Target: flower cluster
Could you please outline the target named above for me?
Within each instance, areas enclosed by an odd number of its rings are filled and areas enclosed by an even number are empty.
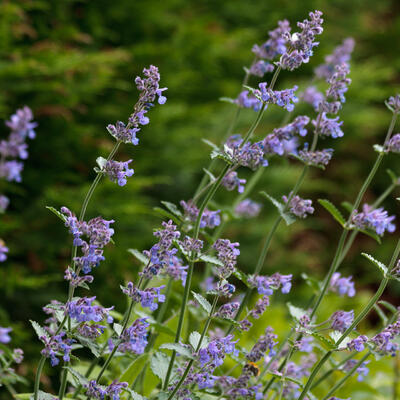
[[[70,362],[70,355],[74,341],[74,339],[64,338],[65,334],[63,331],[56,335],[50,336],[45,335],[40,337],[40,340],[44,343],[45,347],[41,352],[46,358],[50,358],[51,365],[55,366],[59,364],[59,357],[62,353],[62,357],[65,362]]]
[[[350,350],[354,350],[358,352],[359,352],[363,351],[368,340],[368,337],[364,335],[361,335],[356,338],[352,339],[347,345],[347,348]]]
[[[171,259],[176,254],[177,250],[176,248],[171,248],[174,240],[178,239],[180,236],[180,232],[176,230],[177,226],[173,225],[172,220],[162,223],[163,228],[154,232],[154,235],[160,240],[149,249],[142,252],[149,260],[146,266],[141,273],[142,276],[149,278],[158,275],[160,271],[171,263]]]
[[[273,329],[271,327],[267,327],[264,334],[258,340],[246,357],[250,362],[256,362],[260,360],[266,354],[267,350],[271,356],[275,354],[273,349],[276,344],[275,339],[277,339],[277,335],[273,333]]]
[[[119,120],[115,125],[110,124],[106,127],[109,133],[118,140],[127,143],[138,144],[138,140],[135,135],[140,131],[141,126],[149,124],[149,118],[145,115],[152,106],[157,96],[158,98],[158,103],[163,105],[166,101],[166,97],[162,94],[167,88],[159,88],[160,75],[157,67],[152,65],[148,68],[143,69],[144,78],[136,77],[135,82],[140,94],[139,99],[134,108],[133,112],[129,118],[128,126]]]
[[[242,201],[235,207],[235,212],[238,216],[246,218],[253,218],[258,216],[261,210],[262,206],[262,205],[249,199],[246,199]]]
[[[237,187],[239,193],[243,193],[244,189],[244,184],[245,186],[246,180],[244,179],[240,179],[236,171],[229,171],[224,177],[222,181],[222,185],[229,191],[233,190]]]
[[[330,318],[331,324],[331,328],[340,332],[344,332],[345,331],[349,328],[352,323],[354,319],[354,311],[352,310],[348,312],[340,310],[335,312],[334,312]]]
[[[297,25],[302,31],[290,35],[290,33],[286,31],[285,36],[289,42],[287,46],[289,50],[282,55],[279,64],[282,69],[286,69],[291,71],[299,67],[303,63],[308,63],[310,58],[313,54],[313,48],[320,43],[315,42],[315,36],[322,34],[323,30],[322,25],[323,21],[322,17],[322,12],[318,11],[308,13],[311,20],[305,20],[302,22],[298,22]]]
[[[345,278],[347,277],[341,277],[341,273],[336,272],[332,276],[330,283],[329,288],[332,292],[335,292],[342,296],[346,295],[350,297],[354,297],[356,292],[355,293],[354,283],[352,280],[352,276]]]
[[[232,243],[227,239],[219,239],[213,244],[213,248],[217,251],[217,258],[221,261],[223,265],[218,268],[218,274],[220,278],[226,279],[234,272],[237,260],[238,255],[240,254],[240,250],[238,249],[239,243],[235,242],[236,243]]]
[[[394,356],[399,348],[399,344],[393,341],[396,337],[400,336],[400,322],[399,320],[394,323],[388,326],[382,331],[373,337],[372,337],[371,341],[375,346],[375,351],[383,355],[388,354]]]
[[[304,149],[299,151],[299,156],[303,161],[305,164],[314,166],[321,167],[328,165],[332,157],[333,153],[333,149],[324,149],[320,151],[308,151],[308,146],[307,147],[306,145]]]
[[[203,228],[207,227],[212,229],[219,225],[221,221],[220,218],[220,210],[214,211],[209,210],[206,208],[203,212],[200,222],[200,227]],[[194,223],[197,219],[199,212],[199,210],[192,201],[185,202],[183,199],[180,203],[184,211],[186,219]]]
[[[108,176],[112,182],[117,182],[119,186],[124,186],[127,182],[127,177],[131,177],[134,173],[134,170],[129,168],[129,164],[133,160],[129,160],[125,162],[121,162],[110,160],[105,164],[105,172]]]
[[[400,135],[399,133],[392,136],[387,145],[387,150],[394,153],[400,153]]]
[[[386,103],[387,107],[394,113],[396,113],[396,114],[400,112],[400,96],[399,94],[395,96],[391,96]]]
[[[74,236],[73,245],[81,248],[82,256],[73,258],[76,265],[85,274],[89,274],[93,267],[97,266],[104,260],[103,249],[110,241],[114,231],[110,226],[114,221],[112,220],[105,220],[101,217],[97,217],[86,222],[84,221],[79,221],[75,215],[66,207],[62,207],[61,211],[65,216],[65,226],[68,227],[70,232]],[[86,236],[88,241],[83,240],[81,236]]]
[[[145,318],[141,318],[135,320],[131,326],[126,329],[121,335],[120,339],[121,341],[117,349],[122,352],[128,352],[138,354],[143,354],[147,345],[148,341],[147,340],[148,332],[147,330],[150,325]],[[112,350],[113,344],[109,343]]]
[[[233,335],[229,335],[220,339],[216,339],[210,342],[207,347],[201,348],[198,352],[197,360],[202,367],[206,364],[210,364],[214,368],[222,365],[226,354],[237,354],[237,350],[235,350],[235,344],[239,340],[233,341]]]
[[[291,198],[286,196],[282,197],[285,203],[289,203],[289,209],[292,214],[300,218],[306,218],[308,213],[309,214],[313,214],[314,210],[312,206],[312,201],[308,199],[303,199],[296,195]]]
[[[121,392],[129,386],[127,382],[119,382],[115,380],[108,386],[106,387],[99,385],[96,380],[92,380],[85,386],[86,390],[86,396],[96,399],[100,400],[104,400],[108,395],[111,400],[119,400]]]
[[[129,296],[132,300],[136,302],[140,302],[142,307],[148,307],[152,311],[157,310],[159,302],[165,302],[165,295],[161,294],[161,290],[165,288],[165,284],[159,287],[155,287],[147,288],[143,290],[139,290],[132,282],[129,282],[126,288],[122,286],[122,291]]]
[[[360,366],[355,370],[358,374],[357,381],[362,382],[369,372],[369,368],[365,366],[370,362],[368,361],[369,362],[364,362],[360,364]],[[342,368],[343,372],[348,372],[354,368],[354,366],[359,362],[356,360],[351,359],[353,360],[348,360],[343,366]]]
[[[66,313],[68,313],[69,317],[74,319],[78,322],[86,322],[91,321],[98,322],[102,321],[106,319],[108,323],[113,323],[113,318],[108,314],[114,307],[106,308],[99,305],[94,305],[92,304],[96,297],[94,296],[90,298],[86,297],[80,298],[76,300],[71,301],[66,304]]]
[[[265,276],[255,275],[250,277],[248,280],[249,284],[256,288],[259,294],[266,295],[272,295],[274,290],[277,290],[281,288],[281,292],[285,294],[289,293],[292,285],[291,283],[292,275],[283,275],[276,273],[269,277]]]
[[[394,232],[396,226],[392,222],[395,218],[395,216],[389,216],[387,211],[382,208],[375,209],[371,206],[367,204],[363,204],[362,213],[355,210],[351,218],[352,224],[357,228],[361,230],[370,229],[374,231],[379,235],[383,235],[385,231]]]

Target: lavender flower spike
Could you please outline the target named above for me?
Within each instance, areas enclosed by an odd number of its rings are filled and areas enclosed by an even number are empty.
[[[291,213],[300,218],[306,218],[307,214],[311,214],[314,212],[314,208],[312,206],[312,202],[311,200],[303,199],[296,195],[291,199],[289,203],[290,211]],[[286,204],[289,200],[287,196],[283,196],[282,198]]]
[[[117,182],[119,186],[124,186],[127,182],[126,177],[130,177],[134,174],[134,170],[129,168],[128,166],[133,160],[129,160],[125,162],[121,162],[110,160],[105,164],[105,172],[108,176],[112,182]]]

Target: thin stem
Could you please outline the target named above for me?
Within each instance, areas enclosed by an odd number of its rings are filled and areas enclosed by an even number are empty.
[[[201,336],[195,350],[195,354],[196,353],[200,350],[202,343],[203,340],[207,332],[212,319],[212,317],[215,311],[219,296],[215,296],[214,299],[212,306],[204,327],[202,331]],[[188,364],[181,378],[177,384],[172,391],[167,400],[171,400],[177,392],[184,382],[194,362],[194,359],[191,359]]]
[[[45,356],[42,356],[38,364],[38,366],[35,378],[34,387],[34,400],[38,400],[39,389],[40,385],[40,379],[41,375],[45,362],[46,359]]]
[[[351,368],[351,370],[346,373],[346,375],[333,386],[328,393],[328,394],[323,397],[322,400],[326,400],[329,398],[331,398],[334,393],[355,373],[357,369],[372,353],[369,350],[359,361],[359,362],[355,364],[353,368]]]
[[[64,366],[61,377],[61,382],[58,397],[59,395],[59,400],[63,400],[63,396],[64,397],[67,384],[67,380],[68,370],[64,367],[69,363],[65,363]]]

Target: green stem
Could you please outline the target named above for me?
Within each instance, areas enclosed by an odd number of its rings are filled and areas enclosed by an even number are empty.
[[[215,295],[214,300],[211,309],[211,310],[207,319],[204,327],[202,331],[201,336],[197,345],[195,352],[196,353],[200,350],[202,343],[203,340],[207,332],[212,319],[214,313],[216,309],[217,302],[219,297]],[[172,391],[167,400],[171,400],[177,392],[184,382],[194,362],[194,359],[191,359],[186,367],[186,368],[181,378],[177,384]]]
[[[59,400],[63,400],[64,397],[67,384],[67,379],[68,371],[65,367],[69,363],[65,363],[64,366],[64,368],[61,375],[61,382],[58,396],[59,398]]]
[[[46,357],[44,356],[42,356],[38,364],[38,366],[35,378],[34,387],[34,400],[38,400],[38,396],[40,384],[40,379],[43,368],[45,363]]]
[[[354,329],[364,318],[374,306],[379,299],[383,293],[387,285],[389,280],[388,276],[385,275],[381,282],[380,286],[375,294],[368,303],[362,310],[349,327],[336,342],[334,346],[338,347]],[[333,350],[328,351],[316,365],[310,375],[298,400],[302,400],[307,394],[314,379],[316,375],[320,369],[330,357],[333,352]],[[391,271],[399,255],[400,251],[400,240],[399,240],[396,247],[389,265],[388,271]]]
[[[329,398],[331,398],[334,393],[355,373],[357,369],[372,353],[369,350],[352,369],[346,373],[346,375],[333,386],[328,393],[328,394],[323,397],[322,400],[326,400]]]

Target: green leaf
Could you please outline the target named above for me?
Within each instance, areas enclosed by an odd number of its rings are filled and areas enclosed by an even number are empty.
[[[307,315],[307,313],[305,310],[298,307],[294,306],[289,302],[287,304],[289,311],[290,315],[298,321],[299,320],[305,315]]]
[[[44,392],[40,390],[39,389],[37,399],[40,400],[56,400],[57,398],[57,397],[49,393]],[[31,400],[35,399],[34,398],[34,394],[32,392],[30,399]]]
[[[119,381],[124,382],[128,382],[130,386],[131,386],[137,377],[142,371],[144,366],[148,360],[149,356],[149,353],[144,353],[131,362],[122,373],[120,377]]]
[[[147,265],[149,261],[149,260],[143,253],[136,249],[128,249],[127,251],[140,261],[142,264]]]
[[[98,157],[96,160],[96,162],[100,169],[100,171],[104,170],[107,163],[107,159],[106,159],[103,157]]]
[[[385,153],[385,150],[383,146],[378,144],[374,144],[373,147],[374,150],[379,153]]]
[[[63,367],[68,370],[68,371],[72,376],[77,384],[77,386],[81,385],[82,386],[86,386],[84,385],[88,384],[88,379],[81,374],[77,371],[70,367]]]
[[[311,335],[315,338],[320,341],[324,348],[329,350],[333,350],[336,348],[335,344],[331,339],[324,336],[319,333],[315,332],[312,332]]]
[[[221,261],[216,257],[204,254],[202,254],[199,258],[199,260],[204,261],[204,262],[216,265],[223,267],[224,265],[222,261]]]
[[[206,139],[202,139],[203,142],[208,145],[214,150],[218,150],[219,148],[219,147],[210,141]]]
[[[121,324],[115,323],[114,322],[113,327],[114,331],[116,332],[118,336],[120,336],[123,329],[123,326]]]
[[[150,363],[150,367],[153,373],[161,380],[163,386],[165,379],[168,370],[169,362],[169,357],[163,353],[161,352],[156,352],[152,357]]]
[[[234,99],[226,97],[220,97],[218,100],[222,102],[226,102],[228,103],[235,104]]]
[[[175,204],[170,202],[165,201],[161,201],[162,204],[173,214],[178,217],[182,217],[182,213],[181,212]]]
[[[14,397],[19,400],[30,400],[33,395],[33,393],[21,393],[19,394],[15,394]]]
[[[342,333],[338,331],[334,331],[329,334],[329,335],[335,343],[335,347],[336,346],[336,342],[339,340],[342,335]],[[337,347],[339,349],[343,349],[347,348],[347,344],[351,341],[351,338],[347,336]]]
[[[371,230],[366,230],[356,229],[360,232],[368,236],[369,236],[375,240],[380,244],[381,244],[381,240],[380,236],[376,234],[377,233]]]
[[[268,194],[264,191],[261,191],[260,194],[267,198],[277,209],[281,217],[283,218],[287,225],[289,225],[296,221],[296,219],[288,213],[284,211],[285,207],[285,205],[274,198]]]
[[[160,349],[163,349],[172,350],[178,353],[183,356],[190,358],[192,358],[192,352],[186,347],[178,343],[165,343],[160,346]]]
[[[353,207],[353,206],[350,202],[346,201],[342,201],[344,202],[341,202],[342,207],[347,211],[350,213],[352,211]]]
[[[174,223],[179,224],[180,224],[180,220],[174,215],[168,211],[162,208],[158,207],[154,207],[153,209],[155,212],[155,213],[172,220]]]
[[[387,174],[388,174],[391,179],[393,184],[397,184],[399,183],[399,179],[394,172],[390,169],[386,169]]]
[[[201,337],[201,335],[199,332],[195,331],[191,332],[191,333],[189,337],[189,342],[192,346],[194,350],[196,350]],[[201,344],[200,348],[205,348],[208,346],[209,342],[209,340],[207,336],[204,336]]]
[[[385,277],[388,271],[386,265],[372,257],[372,256],[366,253],[361,253],[361,255],[368,259],[370,261],[376,266],[378,267],[383,274]]]
[[[99,345],[94,341],[81,335],[75,334],[74,336],[76,337],[83,346],[89,348],[92,353],[95,357],[99,357],[100,355],[101,354]]]
[[[396,307],[390,303],[386,301],[382,300],[381,299],[378,303],[385,307],[387,309],[394,314],[396,314],[398,311]]]
[[[49,335],[36,321],[30,320],[31,323],[39,339],[43,336],[48,337],[49,337]]]
[[[204,168],[203,168],[203,170],[207,175],[212,183],[213,182],[217,179],[215,177],[208,169]]]
[[[208,301],[207,299],[206,299],[201,295],[192,291],[192,293],[194,297],[201,307],[209,314],[211,313],[212,306],[211,305]]]
[[[57,216],[64,222],[66,221],[66,216],[59,211],[53,207],[50,206],[46,206],[46,209],[50,210],[52,212]]]
[[[345,224],[346,222],[343,216],[339,210],[328,200],[324,199],[319,199],[318,201],[334,218],[334,219],[342,225],[342,227],[345,227]]]
[[[235,269],[233,273],[233,275],[248,287],[250,287],[249,283],[248,282],[248,277],[241,271],[237,269]]]
[[[133,400],[146,400],[146,397],[144,397],[139,394],[128,387],[123,389],[126,393],[127,391],[131,396]]]

